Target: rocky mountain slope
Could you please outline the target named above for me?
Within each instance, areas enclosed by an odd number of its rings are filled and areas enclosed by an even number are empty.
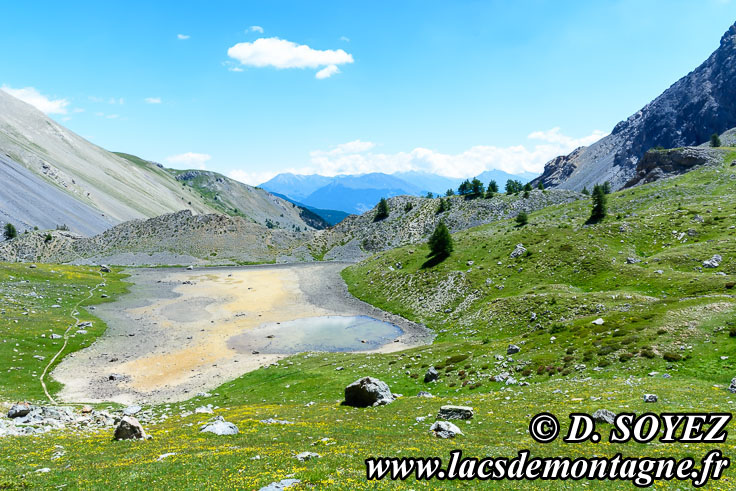
[[[19,231],[29,230],[35,227],[42,229],[52,229],[65,224],[72,230],[85,235],[94,235],[112,226],[111,221],[91,206],[74,198],[6,156],[0,155],[0,216],[0,226],[11,222]]]
[[[188,209],[175,213],[162,215],[148,220],[133,220],[117,225],[94,237],[83,237],[69,232],[53,231],[49,241],[46,232],[28,232],[11,241],[0,242],[0,261],[13,262],[20,261],[86,264],[149,265],[218,264],[237,264],[306,261],[312,260],[312,256],[304,244],[310,238],[310,233],[300,233],[279,229],[270,229],[244,218],[215,214],[194,215]]]
[[[33,107],[0,90],[0,151],[44,180],[79,201],[103,214],[106,219],[113,223],[138,218],[153,217],[162,214],[185,209],[200,213],[213,211],[197,194],[182,186],[162,169],[157,172],[136,165],[89,142],[55,122]]]
[[[404,245],[425,242],[441,219],[451,231],[457,231],[513,217],[522,211],[527,212],[562,203],[566,203],[580,199],[583,195],[572,191],[558,190],[532,190],[527,198],[522,195],[510,196],[499,194],[492,198],[467,199],[458,195],[442,199],[449,204],[449,210],[438,213],[440,198],[431,199],[409,196],[400,196],[388,199],[390,214],[386,219],[375,221],[375,209],[360,215],[351,215],[332,228],[317,232],[309,245],[315,257],[330,260],[359,260],[377,252]]]
[[[132,155],[112,153],[94,145],[55,122],[33,107],[0,90],[0,176],[4,185],[0,195],[0,221],[13,223],[21,232],[36,227],[46,229],[65,224],[74,232],[89,236],[99,233],[117,223],[133,219],[149,218],[185,209],[204,214],[216,212],[240,216],[263,226],[288,229],[296,232],[310,228],[324,228],[326,223],[312,213],[267,193],[212,172],[198,171],[174,171]]]
[[[708,140],[713,133],[719,133],[736,126],[736,23],[722,37],[718,49],[700,66],[674,84],[661,95],[624,121],[617,124],[609,135],[590,146],[577,149],[568,155],[558,157],[547,163],[543,174],[535,183],[541,180],[545,186],[577,190],[608,180],[615,190],[622,187],[636,175],[636,165],[647,150],[659,146],[669,148],[699,145]]]
[[[328,227],[328,223],[318,215],[303,207],[298,206],[272,194],[263,189],[250,186],[234,180],[212,171],[198,170],[179,171],[170,169],[176,180],[199,192],[207,204],[224,214],[239,216],[268,227],[299,231],[309,228],[322,229]]]

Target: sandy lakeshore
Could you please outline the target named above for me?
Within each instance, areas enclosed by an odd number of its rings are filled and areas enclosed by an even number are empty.
[[[363,315],[394,324],[404,332],[397,339],[378,347],[375,351],[394,351],[430,342],[433,336],[427,329],[399,317],[386,313],[352,297],[339,274],[346,264],[319,263],[191,270],[153,269],[130,270],[131,292],[115,302],[98,306],[94,313],[108,324],[108,331],[89,347],[66,357],[51,375],[65,385],[59,397],[66,402],[89,402],[112,401],[127,404],[185,400],[199,392],[212,389],[247,372],[287,356],[279,353],[261,354],[256,346],[246,352],[236,349],[231,341],[235,337],[264,326],[273,326],[272,331],[278,333],[278,323],[317,316],[344,316]]]

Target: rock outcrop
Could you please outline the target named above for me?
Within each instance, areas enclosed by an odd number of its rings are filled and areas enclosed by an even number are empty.
[[[695,147],[685,147],[666,150],[651,150],[646,152],[636,166],[636,175],[625,184],[626,188],[639,184],[643,184],[667,177],[671,177],[685,173],[696,167],[707,165],[718,165],[722,163],[726,152],[718,149]]]
[[[617,124],[609,135],[588,147],[579,148],[568,155],[558,157],[547,163],[543,174],[531,184],[535,185],[540,181],[547,187],[556,187],[579,190],[608,180],[614,189],[619,189],[636,176],[639,159],[650,149],[656,147],[673,148],[698,145],[708,141],[713,133],[721,133],[736,126],[736,23],[722,37],[719,48],[700,66],[674,84],[661,95],[624,121]]]

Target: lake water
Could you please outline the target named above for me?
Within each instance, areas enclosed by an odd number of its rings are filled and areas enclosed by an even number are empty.
[[[269,323],[231,338],[227,344],[240,353],[249,353],[256,351],[266,354],[288,354],[309,351],[341,352],[373,350],[391,342],[403,334],[402,330],[396,325],[366,316],[322,316],[304,318],[278,323]]]

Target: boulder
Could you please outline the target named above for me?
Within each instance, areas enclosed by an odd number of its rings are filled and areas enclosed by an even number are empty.
[[[115,430],[114,437],[115,440],[147,439],[147,436],[142,426],[136,418],[132,416],[124,416]]]
[[[602,325],[606,322],[601,318],[598,318],[593,321],[592,320],[592,324],[598,325]]]
[[[522,245],[524,244],[518,243],[515,248],[509,256],[513,259],[521,256],[527,252],[527,249]]]
[[[373,377],[364,377],[352,383],[345,388],[345,405],[356,407],[365,407],[383,405],[393,402],[395,398],[386,383]]]
[[[453,438],[458,435],[463,435],[462,431],[458,427],[452,423],[445,421],[437,421],[430,426],[430,430],[436,437],[441,438]]]
[[[521,349],[519,346],[512,344],[510,344],[507,349],[507,354],[510,355],[514,354],[519,353]]]
[[[138,405],[133,405],[127,407],[123,409],[123,414],[127,416],[133,416],[142,410],[142,407]]]
[[[446,405],[441,407],[437,417],[437,419],[444,420],[453,420],[457,419],[462,420],[468,420],[473,418],[473,408],[465,406]]]
[[[106,265],[102,264],[104,265],[100,265],[100,272],[106,273],[110,273],[111,271],[110,267]]]
[[[19,403],[12,405],[7,414],[9,418],[18,418],[27,416],[31,412],[32,406],[27,402]]]
[[[658,401],[658,399],[657,395],[653,394],[644,394],[643,399],[644,402],[647,403],[654,403]]]
[[[211,422],[207,423],[200,428],[200,432],[208,432],[213,433],[220,436],[229,435],[234,435],[240,433],[236,425],[232,423],[225,421],[222,416],[218,416]]]
[[[425,374],[424,378],[424,382],[427,383],[434,381],[435,381],[439,378],[439,374],[437,370],[433,367],[429,367],[429,368]]]
[[[599,409],[592,414],[593,419],[597,422],[612,424],[614,423],[616,415],[612,411],[605,409]]]
[[[722,260],[722,256],[715,254],[710,259],[703,261],[702,266],[708,268],[718,268]]]

